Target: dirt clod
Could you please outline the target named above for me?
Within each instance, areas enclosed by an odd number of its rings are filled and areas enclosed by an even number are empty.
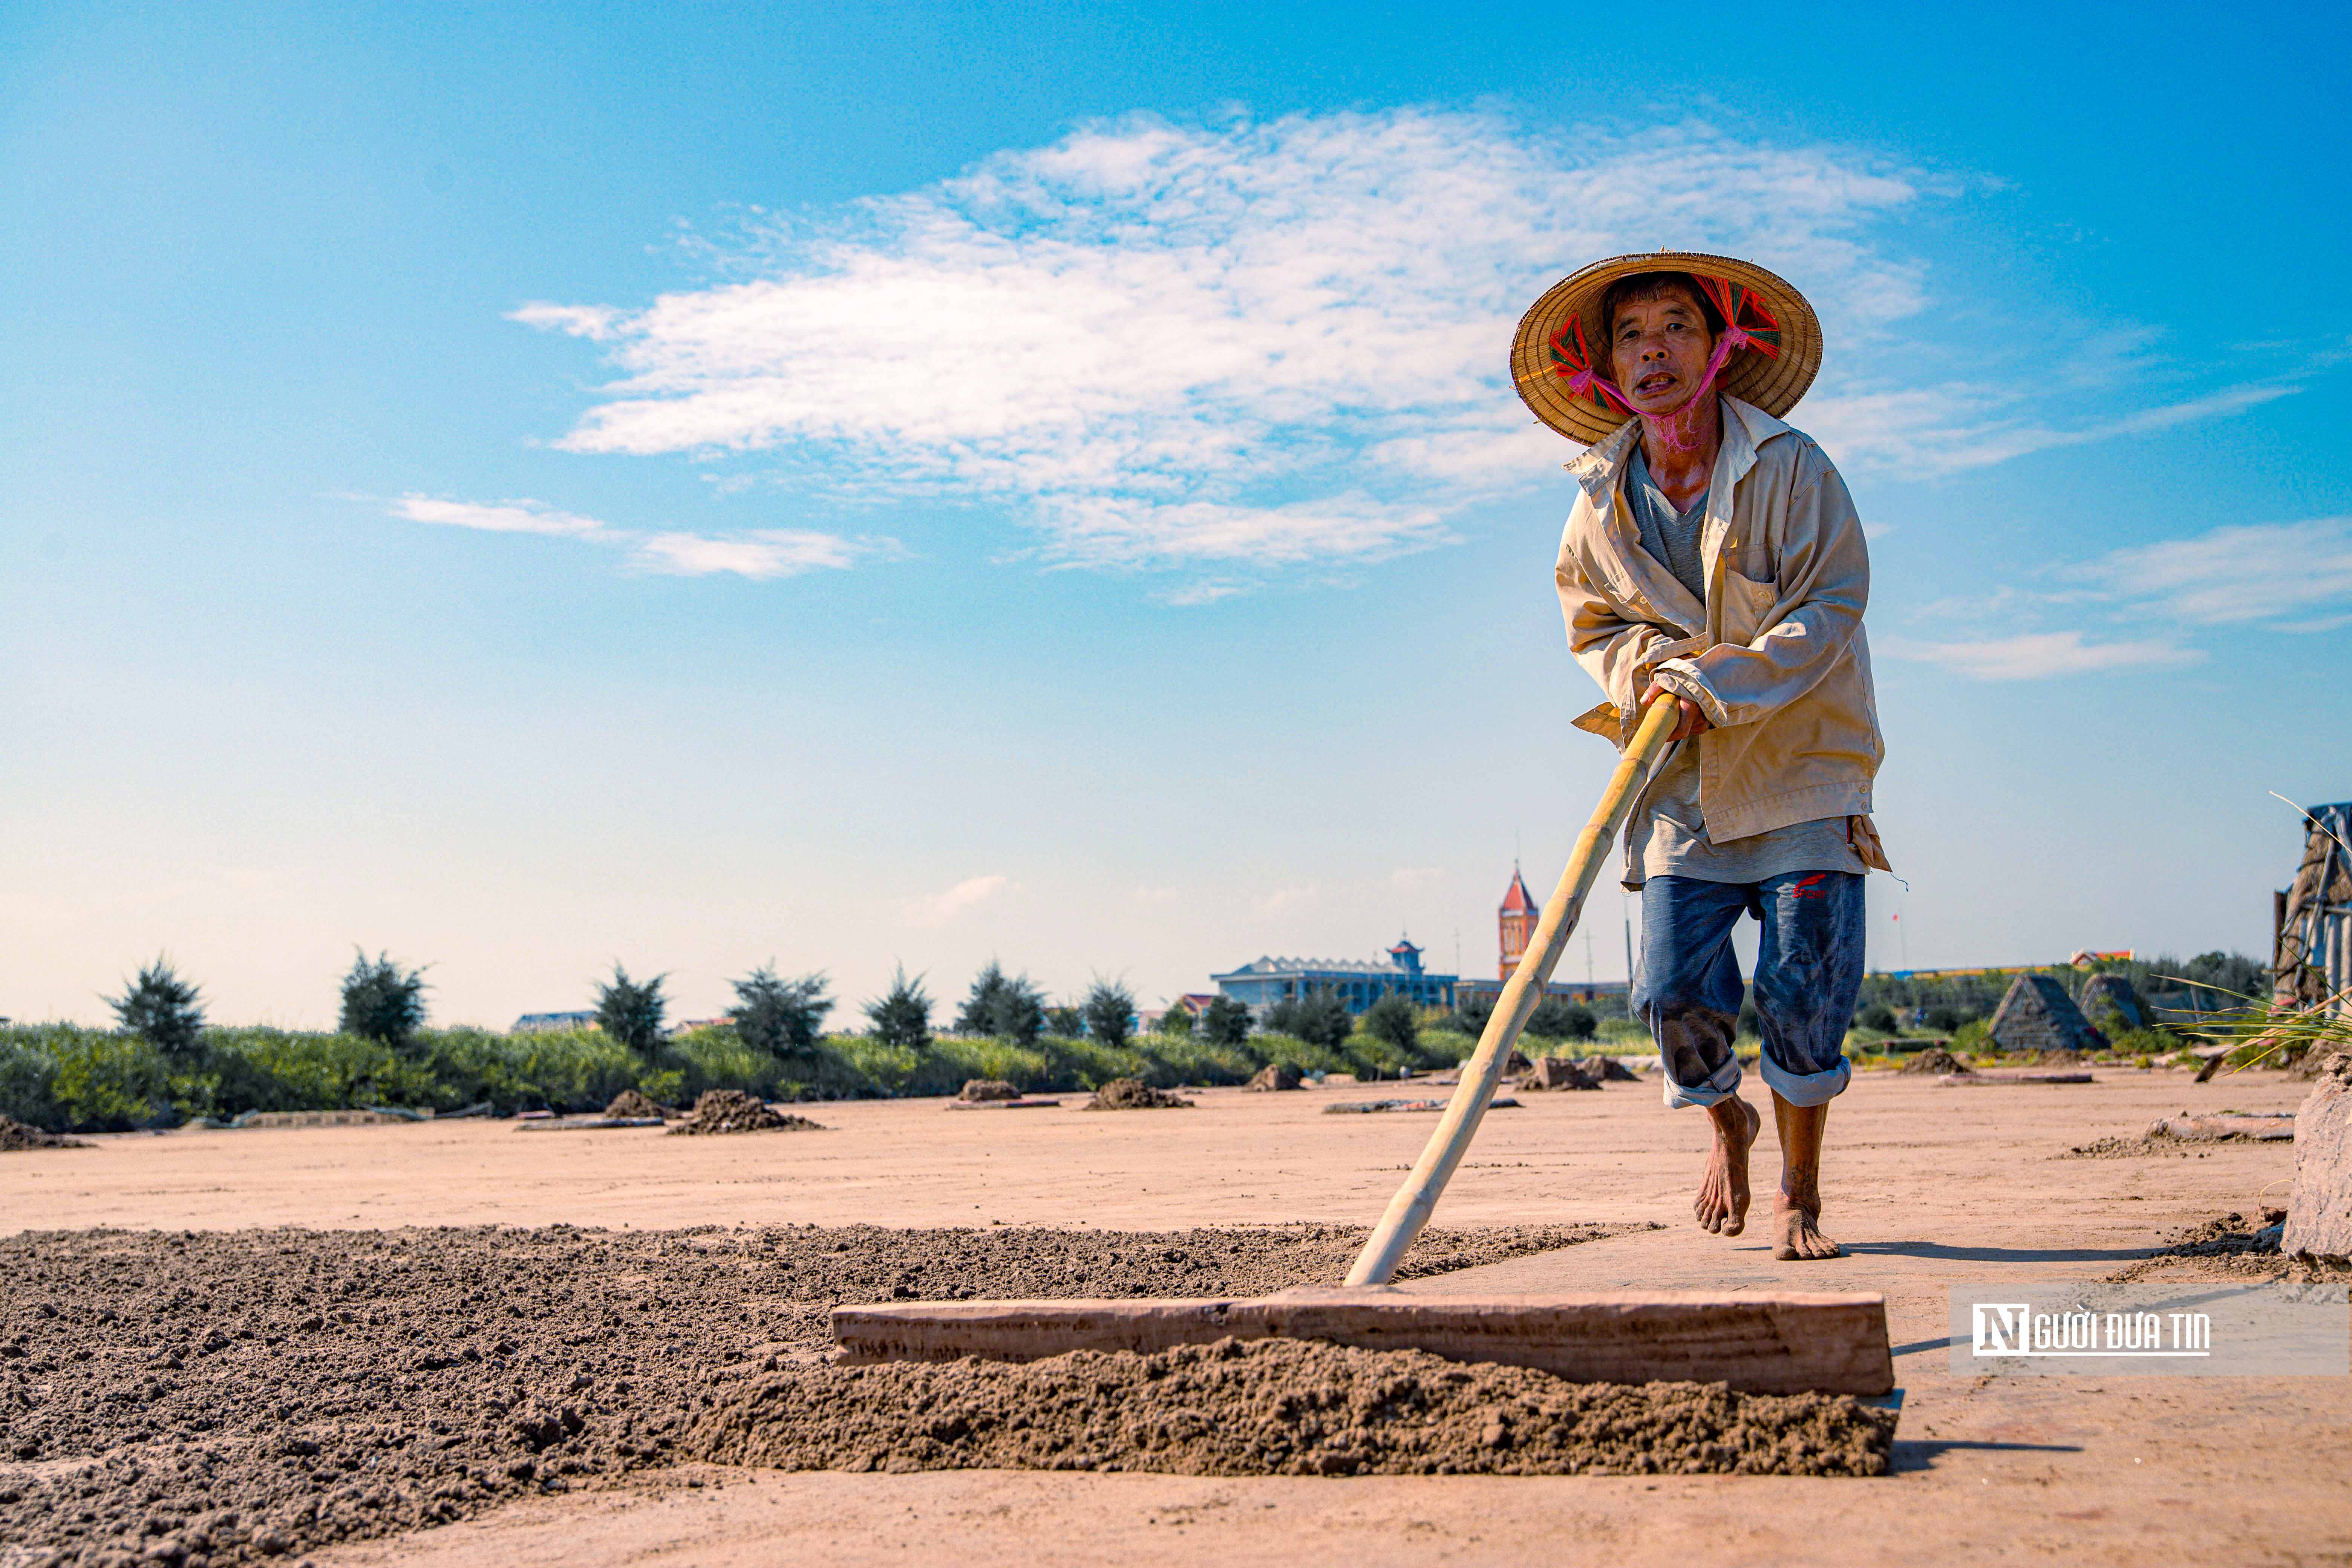
[[[1297,1090],[1302,1087],[1304,1074],[1297,1065],[1287,1062],[1276,1062],[1263,1067],[1244,1086],[1250,1091],[1268,1092]]]
[[[1016,1100],[1021,1098],[1021,1090],[1010,1081],[998,1079],[971,1079],[965,1082],[959,1096],[961,1100],[969,1102],[992,1102]]]
[[[1536,1060],[1529,1071],[1517,1077],[1516,1087],[1528,1090],[1599,1090],[1601,1087],[1601,1079],[1589,1071],[1579,1062],[1565,1058],[1545,1057]]]
[[[26,1125],[0,1114],[0,1152],[17,1152],[45,1149],[89,1147],[86,1142]]]
[[[638,1089],[631,1089],[620,1091],[604,1109],[604,1115],[610,1119],[659,1119],[668,1114],[664,1108]]]
[[[1136,1079],[1114,1079],[1102,1084],[1089,1101],[1080,1109],[1090,1110],[1176,1108],[1192,1108],[1195,1102],[1170,1092],[1153,1088]]]
[[[908,1470],[982,1468],[1154,1471],[1191,1475],[1562,1474],[1750,1473],[1863,1476],[1885,1473],[1895,1416],[1842,1395],[1741,1396],[1717,1384],[1578,1384],[1530,1368],[1459,1363],[1420,1351],[1375,1351],[1300,1341],[1227,1341],[1152,1353],[1080,1352],[1019,1365],[982,1361],[820,1368],[754,1382],[688,1430],[681,1446],[706,1460],[791,1468]]]
[[[1911,1056],[1897,1070],[1908,1074],[1966,1074],[1973,1070],[1967,1063],[1942,1047],[1934,1047]]]
[[[1255,1295],[1341,1276],[1366,1235],[1360,1227],[1301,1226],[1170,1233],[785,1227],[634,1232],[483,1227],[388,1232],[25,1232],[0,1245],[0,1563],[125,1563],[165,1538],[215,1564],[242,1564],[457,1520],[518,1497],[597,1484],[691,1457],[687,1429],[715,1395],[723,1404],[752,1377],[814,1370],[832,1347],[825,1313],[842,1302],[907,1299]],[[1424,1233],[1400,1273],[1417,1278],[1619,1234],[1627,1226],[1581,1226]]]
[[[738,1090],[712,1089],[702,1094],[690,1115],[667,1130],[670,1135],[694,1135],[780,1131],[821,1130],[820,1124],[797,1115],[778,1112],[756,1097]]]

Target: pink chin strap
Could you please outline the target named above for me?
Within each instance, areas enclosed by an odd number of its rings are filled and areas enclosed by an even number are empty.
[[[1726,321],[1699,383],[1681,405],[1662,415],[1643,414],[1629,402],[1614,382],[1601,373],[1586,342],[1580,316],[1572,313],[1548,340],[1554,374],[1563,379],[1570,394],[1606,412],[1612,408],[1641,417],[1651,433],[1668,448],[1682,448],[1693,444],[1685,417],[1712,388],[1732,353],[1748,348],[1769,358],[1779,357],[1782,330],[1756,292],[1728,279],[1693,274],[1693,278]]]

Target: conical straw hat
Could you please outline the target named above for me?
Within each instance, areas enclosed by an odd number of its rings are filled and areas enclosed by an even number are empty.
[[[1517,393],[1540,422],[1587,446],[1602,440],[1633,416],[1570,382],[1595,354],[1601,374],[1608,371],[1599,306],[1608,286],[1622,277],[1651,271],[1685,272],[1723,283],[1757,345],[1733,352],[1714,386],[1779,417],[1796,406],[1821,367],[1822,339],[1818,317],[1800,291],[1768,269],[1736,258],[1696,253],[1661,251],[1612,258],[1585,267],[1548,289],[1524,314],[1512,342],[1511,374]]]

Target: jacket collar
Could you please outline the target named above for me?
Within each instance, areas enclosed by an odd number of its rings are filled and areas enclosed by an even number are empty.
[[[1752,405],[1727,395],[1720,395],[1725,413],[1723,444],[1716,471],[1727,489],[1752,467],[1757,450],[1769,440],[1791,432],[1787,425]],[[1605,510],[1622,478],[1640,432],[1640,419],[1629,419],[1605,439],[1586,448],[1564,466],[1591,499],[1595,507]]]

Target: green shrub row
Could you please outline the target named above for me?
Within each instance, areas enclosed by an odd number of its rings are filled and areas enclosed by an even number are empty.
[[[194,1053],[173,1060],[137,1035],[61,1025],[0,1026],[0,1115],[54,1131],[119,1131],[245,1113],[379,1106],[448,1111],[485,1104],[499,1114],[541,1108],[570,1112],[600,1109],[622,1089],[635,1087],[666,1102],[684,1103],[710,1089],[736,1089],[777,1100],[952,1095],[970,1079],[1004,1079],[1027,1092],[1086,1092],[1116,1077],[1138,1078],[1160,1087],[1241,1083],[1272,1061],[1371,1079],[1458,1065],[1475,1042],[1454,1031],[1423,1030],[1409,1052],[1359,1031],[1336,1049],[1265,1033],[1235,1046],[1159,1034],[1138,1036],[1118,1048],[1084,1038],[1043,1037],[1032,1047],[1005,1039],[940,1037],[920,1049],[856,1035],[824,1037],[807,1056],[781,1059],[746,1046],[730,1025],[700,1029],[665,1042],[650,1061],[637,1057],[596,1029],[509,1035],[464,1028],[421,1032],[404,1050],[355,1035],[242,1027],[205,1028]]]

